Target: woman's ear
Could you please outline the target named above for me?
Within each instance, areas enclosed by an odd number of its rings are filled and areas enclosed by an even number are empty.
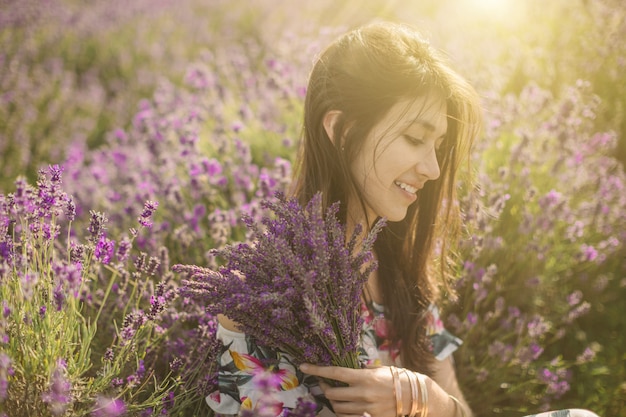
[[[323,122],[324,128],[328,136],[333,144],[335,144],[335,128],[342,114],[342,112],[338,110],[330,110],[324,115]]]

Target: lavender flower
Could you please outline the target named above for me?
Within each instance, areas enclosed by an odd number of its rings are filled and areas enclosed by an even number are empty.
[[[286,417],[313,417],[317,415],[317,404],[313,398],[305,397],[301,397],[297,399],[296,407],[292,410],[287,410],[285,414]]]
[[[94,258],[103,264],[109,264],[114,253],[115,247],[115,242],[107,238],[105,233],[103,233],[97,243],[94,250]]]
[[[90,234],[90,240],[93,244],[97,244],[105,230],[108,219],[104,213],[98,212],[92,210],[90,213],[91,217],[89,226],[87,230]]]
[[[204,304],[209,315],[224,313],[240,324],[243,331],[257,338],[260,343],[291,354],[296,363],[307,362],[338,365],[356,368],[360,367],[356,354],[361,325],[359,305],[362,286],[376,265],[372,260],[371,251],[376,236],[385,223],[379,220],[357,251],[357,243],[362,229],[357,228],[346,245],[345,229],[336,218],[338,203],[334,204],[323,214],[321,206],[321,194],[317,193],[303,209],[295,199],[287,199],[281,194],[276,194],[277,202],[264,201],[261,205],[274,211],[275,218],[263,217],[264,230],[255,225],[249,216],[244,220],[252,234],[254,244],[238,244],[214,251],[215,255],[226,259],[226,264],[219,272],[194,266],[176,265],[173,270],[188,274],[191,279],[183,281],[182,294]]]
[[[12,362],[10,357],[3,352],[0,352],[0,403],[7,398],[8,388],[9,384],[8,377],[14,374],[14,371],[11,365]]]
[[[71,402],[71,397],[70,393],[71,389],[71,384],[66,377],[66,363],[62,360],[58,360],[50,380],[50,387],[48,391],[43,394],[42,398],[45,403],[47,403],[51,413],[56,416],[60,416],[64,414]]]
[[[153,223],[152,224],[151,218],[158,206],[158,202],[149,200],[145,202],[143,211],[138,218],[138,222],[144,227],[151,228]]]
[[[94,417],[118,417],[123,416],[126,412],[126,406],[121,399],[112,398],[101,396],[99,396],[96,401],[96,403],[92,415]]]
[[[162,402],[163,407],[162,414],[167,414],[168,410],[170,410],[174,407],[175,403],[175,396],[173,391],[169,391],[166,396],[163,397],[161,402]]]

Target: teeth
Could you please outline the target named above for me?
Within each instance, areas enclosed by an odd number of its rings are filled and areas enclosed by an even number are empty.
[[[405,183],[400,182],[396,181],[395,184],[404,190],[410,193],[415,193],[419,190],[418,189],[412,186]]]

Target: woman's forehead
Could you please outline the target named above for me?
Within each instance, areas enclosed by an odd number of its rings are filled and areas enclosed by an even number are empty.
[[[443,135],[447,129],[447,108],[446,101],[437,97],[430,97],[426,96],[410,100],[403,100],[395,104],[390,110],[388,114],[389,121],[396,120],[399,129],[404,130],[408,129],[414,126],[425,129],[433,133],[437,133]]]

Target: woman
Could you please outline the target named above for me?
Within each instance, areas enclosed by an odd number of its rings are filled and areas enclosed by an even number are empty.
[[[455,177],[460,164],[467,159],[472,141],[480,130],[481,120],[478,96],[471,86],[450,69],[438,53],[413,30],[405,26],[387,23],[375,23],[350,32],[336,40],[319,57],[310,76],[305,105],[303,135],[295,181],[295,194],[303,204],[322,190],[325,208],[335,201],[341,201],[340,219],[347,225],[348,233],[359,223],[371,226],[381,216],[390,222],[376,240],[375,253],[380,268],[369,277],[363,293],[362,359],[369,367],[359,370],[304,364],[297,370],[281,355],[270,352],[237,331],[237,324],[221,316],[218,336],[229,349],[221,356],[220,390],[206,399],[217,414],[237,414],[241,406],[253,408],[261,395],[254,388],[249,376],[257,357],[275,357],[284,378],[275,397],[285,407],[294,407],[296,399],[310,391],[320,399],[319,415],[360,416],[367,412],[373,416],[418,415],[441,416],[470,416],[471,412],[458,386],[451,355],[460,342],[441,327],[436,307],[441,285],[445,283],[443,268],[435,270],[432,266],[438,257],[440,265],[445,265],[447,244],[454,236],[458,219],[455,202]],[[343,381],[347,386],[331,387],[310,376]]]

